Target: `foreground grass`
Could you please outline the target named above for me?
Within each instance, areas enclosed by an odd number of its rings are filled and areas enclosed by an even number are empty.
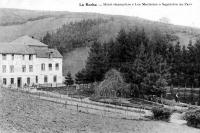
[[[78,112],[65,108],[63,105],[51,102],[41,100],[19,92],[14,92],[10,90],[0,89],[0,132],[19,132],[17,133],[26,132],[44,132],[48,133],[61,132],[124,132],[147,133],[161,133],[159,132],[166,133],[196,133],[200,132],[200,130],[182,125],[175,124],[158,121],[138,121],[109,118],[102,117],[98,115],[95,115]]]

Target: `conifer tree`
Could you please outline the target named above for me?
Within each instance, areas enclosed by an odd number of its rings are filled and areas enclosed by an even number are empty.
[[[94,42],[90,49],[89,56],[86,63],[87,63],[85,68],[86,68],[88,79],[91,82],[101,81],[103,78],[104,74],[106,71],[107,70],[105,62],[105,55],[104,55],[105,53],[103,49],[103,46],[98,42]]]
[[[66,77],[65,78],[65,84],[68,85],[73,85],[74,84],[74,80],[72,79],[71,72],[68,72]]]
[[[198,97],[198,106],[200,106],[200,90],[199,88]]]

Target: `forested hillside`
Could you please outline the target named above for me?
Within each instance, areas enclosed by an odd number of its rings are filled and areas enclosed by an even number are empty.
[[[118,31],[122,28],[127,31],[132,28],[136,28],[140,29],[143,28],[147,34],[149,38],[152,38],[154,32],[158,31],[167,35],[167,37],[171,39],[171,40],[174,44],[179,43],[182,45],[187,45],[191,39],[191,41],[194,41],[198,36],[198,34],[192,37],[192,33],[190,33],[190,37],[186,38],[184,35],[184,41],[182,37],[186,30],[180,29],[180,33],[176,33],[175,29],[170,30],[170,26],[172,26],[173,25],[169,25],[165,27],[159,27],[158,28],[159,22],[158,25],[148,25],[150,26],[145,25],[142,28],[143,24],[144,23],[136,24],[132,23],[134,24],[121,25],[118,23],[116,23],[118,20],[112,17],[108,19],[97,18],[99,19],[88,19],[86,20],[84,19],[78,22],[72,22],[68,24],[64,24],[54,32],[47,32],[45,36],[41,39],[42,42],[49,45],[51,47],[56,47],[61,53],[65,53],[71,51],[72,49],[81,47],[90,46],[91,42],[97,41],[103,43],[103,42],[107,42],[111,39],[115,39]]]
[[[55,47],[62,53],[66,53],[73,50],[73,49],[83,47],[90,46],[91,43],[95,41],[99,40],[103,33],[100,32],[104,32],[104,29],[93,30],[95,29],[100,25],[108,22],[108,20],[104,19],[95,19],[93,20],[89,19],[87,20],[83,20],[79,22],[76,22],[62,25],[62,27],[61,27],[54,32],[51,33],[47,32],[47,34],[40,40],[44,43],[49,45],[49,47]]]
[[[114,28],[112,28],[114,23],[115,23],[115,18],[105,19],[97,18],[99,19],[89,19],[85,20],[85,19],[78,22],[70,22],[72,23],[61,25],[63,26],[59,28],[54,32],[47,32],[46,35],[40,40],[51,47],[57,48],[63,55],[78,48],[82,48],[83,52],[81,53],[85,53],[84,47],[90,47],[93,42],[106,43],[110,41],[111,39],[115,40],[118,34],[118,30],[122,27],[125,31],[129,31],[131,26],[127,25],[123,27],[118,26],[114,26]],[[141,27],[138,23],[138,25],[132,26],[132,29],[140,30],[143,29],[146,34],[147,38],[151,40],[154,38],[158,38],[163,35],[165,35],[165,37],[172,45],[176,45],[177,44],[181,46],[187,46],[191,40],[191,42],[195,42],[196,36],[193,38],[186,38],[184,37],[185,40],[181,40],[180,36],[184,34],[184,30],[178,34],[173,34],[176,32],[173,30],[170,31],[168,28],[163,28],[153,27],[156,29],[152,29],[154,28],[150,26]],[[84,54],[82,58],[80,58],[81,61],[78,61],[80,59],[74,58],[77,62],[72,64],[77,64],[72,67],[69,63],[74,59],[72,57],[69,61],[69,57],[64,60],[64,73],[65,75],[68,71],[72,72],[72,76],[82,68],[84,67],[82,62],[83,60],[81,59],[87,59],[88,54]],[[159,43],[158,46],[161,46],[165,44]],[[105,26],[105,25],[109,25],[110,26]],[[189,35],[192,36],[192,34]],[[79,66],[81,67],[76,67]]]

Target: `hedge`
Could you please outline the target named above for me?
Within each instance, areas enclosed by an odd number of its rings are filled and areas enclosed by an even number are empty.
[[[169,108],[159,107],[153,107],[152,109],[153,117],[154,119],[159,120],[169,121],[170,117],[172,113],[172,110],[168,109]]]
[[[200,128],[200,109],[195,109],[197,110],[192,110],[185,113],[184,119],[187,121],[187,125],[189,126],[196,127]]]

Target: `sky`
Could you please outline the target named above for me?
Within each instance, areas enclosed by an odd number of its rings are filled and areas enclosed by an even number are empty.
[[[163,17],[165,17],[169,18],[171,24],[182,25],[196,27],[200,28],[200,17],[198,13],[200,12],[200,0],[0,0],[0,8],[17,8],[21,9],[42,10],[61,11],[84,12],[93,12],[105,14],[135,16],[152,20],[156,21]],[[146,5],[142,5],[142,3],[154,3],[154,6]],[[86,3],[95,4],[97,4],[97,6],[86,6]],[[116,6],[114,3],[121,4],[132,4],[130,5]],[[112,6],[107,6],[103,5],[104,3],[108,4],[112,4]],[[171,4],[171,6],[166,6],[166,4]],[[179,5],[180,3],[184,5]],[[84,5],[85,6],[80,6],[80,5]]]

